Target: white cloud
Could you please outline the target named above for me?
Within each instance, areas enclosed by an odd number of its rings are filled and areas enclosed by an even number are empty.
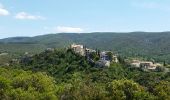
[[[166,11],[170,11],[170,6],[168,4],[160,2],[156,2],[146,1],[137,1],[139,2],[136,1],[134,2],[132,2],[132,6],[140,8],[151,9],[161,10]]]
[[[2,4],[0,4],[0,16],[6,16],[10,14],[9,11],[4,8]]]
[[[15,18],[18,19],[22,19],[22,20],[26,19],[31,20],[44,20],[45,18],[41,16],[36,15],[32,15],[25,12],[18,12],[20,13],[16,14]]]
[[[55,28],[55,31],[59,32],[68,33],[80,33],[84,31],[82,28],[71,27],[59,26]]]

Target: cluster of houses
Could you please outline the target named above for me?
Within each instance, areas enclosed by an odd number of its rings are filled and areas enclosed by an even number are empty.
[[[112,54],[111,57],[108,55],[111,51],[103,51],[101,52],[100,53],[100,60],[96,62],[96,66],[103,67],[104,66],[109,67],[111,62],[113,62],[118,63],[118,59],[116,55]]]
[[[147,70],[154,71],[158,68],[161,67],[163,67],[163,64],[151,62],[152,61],[146,61],[136,60],[132,60],[130,63],[131,67],[139,68],[143,70]]]
[[[113,62],[118,63],[118,59],[116,55],[112,54],[114,55],[108,55],[108,53],[112,52],[110,51],[106,51],[98,52],[95,50],[87,48],[86,47],[82,45],[72,44],[71,46],[71,50],[72,48],[74,52],[83,56],[86,56],[88,60],[94,62],[97,67],[109,67],[112,61]],[[100,53],[98,54],[100,58],[99,59],[99,60],[95,62],[93,61],[92,60],[89,55],[93,53]]]
[[[117,55],[114,54],[110,51],[102,51],[98,53],[100,54],[98,54],[100,58],[99,59],[98,61],[93,61],[90,57],[89,55],[92,53],[97,53],[97,51],[92,49],[86,48],[86,47],[82,45],[73,44],[72,43],[71,48],[74,52],[83,56],[86,56],[88,60],[95,63],[95,66],[100,67],[109,67],[111,64],[111,62],[117,63],[119,62],[118,59]],[[146,71],[155,71],[161,68],[165,68],[163,66],[163,64],[151,62],[151,61],[134,60],[133,60],[129,61],[131,62],[127,62],[132,68],[135,67],[133,68],[138,68],[143,70]],[[110,55],[107,55],[111,52],[112,56],[111,54],[111,58]]]

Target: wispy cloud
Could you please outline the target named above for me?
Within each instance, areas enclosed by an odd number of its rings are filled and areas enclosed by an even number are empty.
[[[74,27],[68,27],[62,26],[58,26],[53,29],[56,29],[54,30],[58,32],[69,33],[73,32],[76,33],[80,33],[84,31],[82,28]]]
[[[44,27],[44,30],[48,32],[57,33],[80,33],[84,32],[84,29],[76,27],[70,27],[62,26],[58,26],[56,27]]]
[[[0,16],[6,16],[10,14],[8,10],[4,8],[2,4],[0,4]]]
[[[15,18],[18,19],[25,20],[23,19],[32,20],[44,20],[46,18],[38,15],[32,15],[25,12],[20,12],[16,14]]]
[[[138,1],[134,1],[130,4],[132,4],[132,6],[140,8],[149,9],[153,9],[166,11],[170,11],[170,7],[169,4],[164,3],[160,2],[152,1],[140,1],[136,0]]]

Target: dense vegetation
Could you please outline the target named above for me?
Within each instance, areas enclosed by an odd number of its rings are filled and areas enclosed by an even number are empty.
[[[98,68],[93,66],[93,64],[88,62],[86,58],[74,53],[71,49],[57,49],[53,51],[46,51],[35,55],[31,57],[27,56],[23,57],[19,64],[11,63],[10,67],[1,68],[0,79],[0,96],[6,99],[24,99],[28,97],[31,99],[50,99],[73,100],[133,100],[170,100],[170,73],[158,72],[144,72],[137,69],[129,68],[123,63],[123,59],[119,58],[121,62],[119,63],[112,63],[109,68]]]
[[[9,100],[38,100],[36,99],[45,100],[58,100],[56,99],[65,100],[116,100],[170,100],[170,72],[145,72],[138,69],[128,67],[124,61],[125,58],[130,57],[141,57],[142,59],[146,59],[155,60],[159,62],[170,63],[170,51],[169,40],[170,36],[170,32],[158,33],[148,33],[138,32],[136,33],[123,33],[119,34],[113,33],[103,33],[81,34],[52,34],[43,36],[31,37],[23,37],[9,38],[0,40],[0,65],[3,65],[0,68],[0,99]],[[86,57],[84,57],[74,53],[71,49],[60,49],[66,47],[73,43],[78,43],[86,45],[88,47],[101,50],[112,50],[116,53],[119,53],[120,55],[119,59],[120,63],[111,63],[111,66],[108,68],[98,68],[94,66],[94,64],[87,61]],[[95,54],[89,55],[95,60],[100,59]],[[50,50],[42,51],[45,49],[51,47],[58,47],[54,50]],[[9,61],[14,58],[20,58],[19,63],[17,60]]]
[[[53,78],[48,76],[44,73],[39,73],[41,72],[35,73],[30,72],[32,71],[26,71],[20,70],[8,69],[0,68],[0,99],[3,100],[27,100],[48,99],[57,99],[57,94],[56,96],[57,91],[57,87],[55,83]]]
[[[169,41],[170,36],[170,32],[154,33],[137,32],[133,32],[131,33],[118,33],[120,34],[114,33],[100,33],[80,34],[76,34],[72,33],[64,34],[65,33],[59,34],[52,34],[40,36],[32,37],[19,37],[3,39],[0,40],[0,51],[7,52],[23,54],[25,52],[35,53],[40,52],[49,47],[54,47],[61,48],[66,47],[73,43],[78,43],[86,45],[88,47],[101,49],[108,50],[112,50],[119,53],[120,54],[129,57],[142,57],[146,59],[153,59],[157,61],[162,62],[166,61],[166,62],[170,63],[170,39]]]

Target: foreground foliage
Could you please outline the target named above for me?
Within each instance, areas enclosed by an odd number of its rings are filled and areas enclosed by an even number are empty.
[[[20,100],[27,100],[46,99],[57,99],[56,92],[56,86],[52,77],[50,77],[45,74],[38,72],[40,73],[25,72],[27,71],[19,70],[15,70],[0,68],[0,97],[1,99],[10,100],[15,100],[13,99]]]

